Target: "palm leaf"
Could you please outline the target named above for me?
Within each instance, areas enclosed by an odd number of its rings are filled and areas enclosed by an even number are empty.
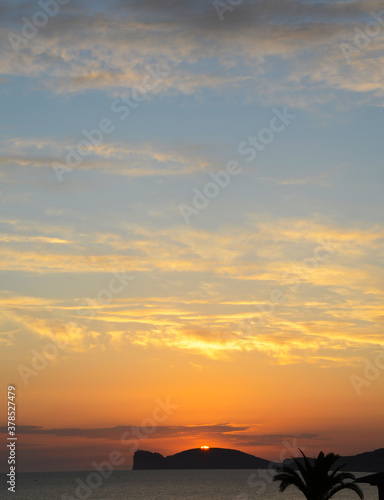
[[[298,472],[289,466],[283,465],[277,468],[277,472],[273,479],[275,481],[280,481],[279,489],[282,493],[290,486],[294,486],[300,490],[308,500],[328,500],[337,493],[344,489],[349,489],[357,493],[361,500],[363,498],[363,494],[359,486],[355,484],[355,476],[351,473],[339,470],[346,465],[344,464],[331,471],[331,468],[340,457],[334,453],[330,453],[326,455],[321,451],[312,463],[300,448],[299,450],[304,460],[300,460],[292,457]]]
[[[332,488],[328,493],[325,499],[323,500],[328,500],[338,492],[344,489],[349,489],[357,493],[357,494],[360,498],[362,500],[364,496],[362,491],[358,485],[353,482],[349,483],[342,483]]]

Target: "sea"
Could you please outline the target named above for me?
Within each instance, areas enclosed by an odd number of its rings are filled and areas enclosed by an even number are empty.
[[[11,498],[19,500],[152,500],[298,500],[304,500],[304,496],[294,487],[290,487],[283,493],[279,492],[277,483],[272,483],[273,471],[264,469],[260,470],[199,470],[113,471],[108,478],[95,471],[78,472],[17,473],[15,493],[7,491],[5,474],[1,474],[0,499]],[[377,488],[363,483],[364,500],[378,500]],[[335,500],[360,500],[353,491],[345,490],[334,496]],[[369,473],[354,473],[357,478]]]

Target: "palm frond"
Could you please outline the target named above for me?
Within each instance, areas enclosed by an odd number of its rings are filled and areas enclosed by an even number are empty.
[[[292,467],[284,465],[277,468],[277,472],[273,480],[280,481],[279,489],[282,493],[290,486],[294,486],[300,490],[305,496],[307,500],[328,500],[337,493],[344,489],[349,489],[355,492],[359,496],[361,500],[363,499],[363,493],[357,484],[355,484],[355,476],[351,473],[339,470],[346,466],[344,464],[331,471],[331,469],[340,457],[334,453],[330,453],[326,455],[322,451],[311,461],[300,448],[299,450],[304,459],[293,458],[297,471]]]
[[[363,500],[364,496],[362,491],[359,486],[355,483],[354,482],[351,482],[347,483],[342,483],[338,485],[333,487],[328,493],[324,500],[328,500],[333,496],[340,491],[344,489],[349,489],[353,491],[359,496],[361,500]]]

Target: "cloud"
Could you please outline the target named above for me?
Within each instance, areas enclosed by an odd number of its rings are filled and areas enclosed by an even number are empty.
[[[148,440],[175,439],[183,439],[187,438],[216,440],[214,439],[220,439],[232,446],[273,446],[280,445],[286,441],[294,439],[302,443],[305,441],[322,440],[325,438],[316,433],[307,432],[294,434],[290,433],[263,434],[259,433],[247,433],[255,424],[248,425],[232,424],[209,424],[207,425],[169,426],[157,426],[155,430],[147,438]],[[140,427],[133,425],[126,425],[110,427],[94,428],[45,428],[40,426],[18,425],[18,434],[23,435],[40,436],[45,435],[47,436],[83,438],[91,440],[101,440],[120,441],[124,435],[127,441],[129,435],[134,436],[140,431]],[[7,434],[7,427],[0,427],[0,434]]]
[[[384,295],[381,263],[384,232],[382,226],[362,227],[340,227],[334,222],[317,219],[262,217],[251,214],[243,227],[224,226],[218,230],[206,230],[174,226],[166,229],[147,225],[125,224],[118,230],[88,232],[86,244],[76,230],[62,226],[58,232],[54,225],[27,225],[16,220],[4,225],[0,255],[1,269],[45,276],[54,273],[59,280],[71,275],[72,288],[66,298],[44,298],[44,287],[41,298],[20,296],[11,292],[0,295],[0,301],[8,319],[7,331],[24,331],[41,338],[68,337],[64,326],[71,321],[79,326],[69,342],[70,349],[86,351],[97,344],[103,348],[121,349],[130,344],[146,348],[186,351],[216,359],[244,352],[259,352],[280,363],[317,363],[323,365],[359,365],[363,356],[382,348],[382,302]],[[135,276],[135,287],[128,286],[105,301],[105,293],[114,274],[122,271]],[[140,282],[147,279],[151,277],[151,293],[141,291]],[[99,276],[94,286],[84,286],[94,276]],[[87,255],[86,248],[98,248],[97,254]],[[11,343],[20,342],[18,333],[13,333]],[[285,300],[275,302],[276,293]]]
[[[284,103],[298,107],[308,107],[340,97],[339,92],[346,91],[358,95],[349,97],[349,105],[364,100],[380,106],[384,92],[382,62],[383,33],[371,38],[362,51],[357,49],[349,63],[340,47],[342,43],[353,46],[357,28],[364,30],[367,22],[374,20],[370,11],[380,11],[382,4],[378,1],[328,2],[317,3],[295,0],[276,0],[268,2],[243,2],[226,15],[222,23],[212,4],[204,2],[178,2],[176,6],[171,2],[118,2],[116,7],[100,12],[93,11],[92,6],[75,2],[55,17],[18,53],[13,52],[7,38],[10,29],[21,30],[21,23],[15,21],[10,13],[3,18],[8,21],[9,28],[2,28],[2,45],[3,75],[23,75],[38,79],[53,92],[81,92],[88,89],[104,90],[115,95],[141,85],[148,72],[145,68],[158,62],[169,74],[154,91],[151,95],[178,92],[186,94],[198,94],[204,90],[233,90],[236,86],[247,99],[263,98],[263,102]],[[26,17],[34,13],[24,5]]]
[[[215,170],[211,160],[197,153],[187,146],[183,147],[175,145],[161,146],[149,143],[135,144],[108,142],[89,146],[89,155],[84,156],[80,155],[81,161],[72,171],[80,170],[95,171],[100,173],[135,177],[161,176],[170,177],[189,175],[195,172],[203,171],[209,167]],[[26,138],[17,138],[9,139],[0,143],[1,154],[0,162],[3,166],[3,177],[6,173],[9,179],[13,179],[15,166],[24,168],[27,173],[31,168],[47,169],[52,182],[58,183],[51,165],[58,163],[66,166],[72,164],[66,160],[69,152],[77,151],[77,146],[80,141],[85,140],[83,133],[79,129],[77,142],[50,139]],[[17,171],[17,182],[20,182],[21,171]]]
[[[99,439],[120,440],[123,435],[128,432],[133,435],[136,430],[140,431],[140,426],[132,425],[98,428],[58,428],[49,429],[39,426],[18,425],[18,434],[45,435],[52,435],[62,437],[75,437],[91,439]],[[175,438],[226,435],[230,433],[246,431],[250,426],[246,426],[227,424],[210,424],[208,425],[168,426],[157,426],[155,430],[151,435],[151,439]],[[0,427],[0,433],[8,433],[7,427]]]
[[[315,433],[304,433],[292,434],[286,433],[288,434],[242,434],[238,436],[230,436],[230,441],[236,446],[253,446],[251,447],[260,446],[269,446],[284,445],[284,442],[291,440],[299,441],[300,444],[307,441],[323,440],[326,438]],[[303,446],[302,444],[298,446]]]
[[[274,178],[261,178],[261,180],[273,183],[279,185],[287,186],[292,185],[316,185],[322,187],[328,187],[331,185],[328,179],[328,175],[324,173],[320,175],[310,177],[296,178],[288,178],[284,179]]]

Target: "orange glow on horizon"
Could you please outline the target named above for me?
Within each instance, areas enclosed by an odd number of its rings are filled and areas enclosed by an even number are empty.
[[[205,450],[209,450],[210,448],[210,447],[205,445],[200,447],[202,448],[200,449]]]

